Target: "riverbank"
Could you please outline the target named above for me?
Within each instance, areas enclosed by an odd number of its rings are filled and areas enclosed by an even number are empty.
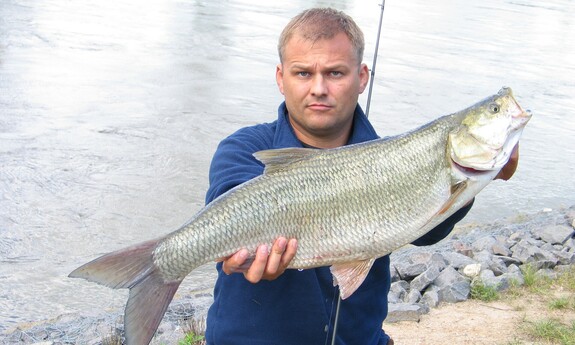
[[[538,274],[553,278],[557,272],[575,265],[575,205],[567,209],[545,211],[530,215],[521,215],[487,224],[468,225],[456,229],[450,237],[433,246],[423,247],[407,247],[397,251],[392,256],[392,290],[389,295],[390,313],[384,328],[397,339],[396,344],[439,344],[449,340],[453,345],[456,338],[462,344],[493,344],[494,328],[501,330],[507,316],[514,320],[517,316],[504,315],[489,311],[503,311],[509,314],[512,308],[502,305],[487,306],[481,302],[469,301],[472,283],[478,281],[497,290],[504,290],[513,283],[521,282],[523,278],[520,267],[527,265],[538,270]],[[122,310],[91,316],[69,314],[50,321],[22,325],[0,337],[0,343],[5,344],[101,344],[112,335],[122,334]],[[198,291],[175,299],[160,326],[153,344],[174,344],[184,337],[184,332],[190,320],[203,318],[211,300],[210,291]],[[431,336],[440,330],[441,335],[436,343]],[[524,301],[526,305],[536,305],[531,301]],[[431,334],[420,338],[422,333]]]

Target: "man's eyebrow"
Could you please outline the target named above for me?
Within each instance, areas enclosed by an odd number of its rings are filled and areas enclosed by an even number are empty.
[[[349,69],[348,65],[343,63],[335,63],[331,65],[326,65],[324,69],[329,70]],[[289,66],[289,69],[307,69],[312,68],[313,64],[298,63],[294,63]]]
[[[298,63],[294,63],[289,66],[290,69],[307,69],[311,67],[311,65],[310,64]]]

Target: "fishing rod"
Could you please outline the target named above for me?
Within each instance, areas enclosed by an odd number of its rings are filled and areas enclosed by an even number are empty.
[[[385,4],[385,0],[382,0],[382,3],[380,5],[381,9],[378,30],[377,37],[375,47],[375,51],[371,70],[370,81],[368,92],[366,108],[365,113],[367,118],[369,115],[370,106],[371,100],[372,90],[374,81],[376,66],[378,54],[379,44],[381,32],[383,15],[384,11]]]
[[[384,11],[385,4],[385,0],[382,0],[382,2],[379,6],[381,7],[378,30],[373,61],[370,76],[370,83],[368,91],[367,101],[365,113],[367,118],[369,116],[369,112],[373,85],[375,74],[378,52],[381,32],[383,15]],[[331,345],[335,345],[337,330],[341,301],[341,297],[338,290],[337,295],[337,303],[335,315],[333,328]]]

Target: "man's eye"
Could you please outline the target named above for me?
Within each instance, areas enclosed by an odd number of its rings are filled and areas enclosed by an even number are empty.
[[[309,72],[301,71],[296,73],[297,75],[298,76],[303,77],[307,77],[311,74]]]
[[[332,71],[330,72],[331,76],[336,77],[340,77],[344,74],[342,72],[338,71]]]

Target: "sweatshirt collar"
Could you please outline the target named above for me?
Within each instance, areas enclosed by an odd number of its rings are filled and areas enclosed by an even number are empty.
[[[277,127],[274,138],[274,148],[303,147],[302,143],[298,139],[289,121],[287,108],[284,101],[278,108],[278,114]],[[351,136],[350,137],[346,145],[354,144],[371,140],[377,139],[378,135],[373,127],[358,104],[355,109]]]

